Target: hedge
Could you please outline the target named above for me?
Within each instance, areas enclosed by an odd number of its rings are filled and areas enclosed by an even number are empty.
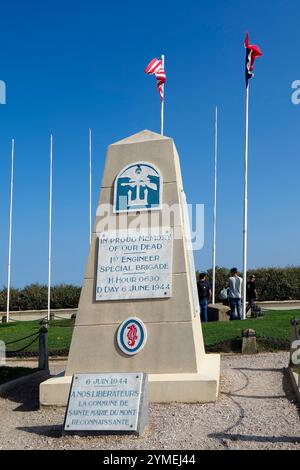
[[[262,268],[247,271],[249,277],[253,272],[256,277],[256,283],[259,300],[263,301],[275,300],[273,301],[288,300],[296,300],[300,299],[300,267],[287,267],[285,268]],[[10,311],[27,310],[41,310],[47,308],[47,299],[48,291],[46,285],[32,284],[20,289],[12,288],[10,295]],[[77,308],[79,300],[81,288],[77,286],[66,284],[62,284],[51,287],[51,309],[73,308]],[[222,267],[216,267],[216,297],[227,283],[229,275],[229,269]],[[0,311],[5,313],[6,309],[7,289],[5,288],[0,291]],[[212,281],[212,271],[210,268],[207,273],[210,284]],[[199,271],[197,271],[197,276],[199,275]]]
[[[10,292],[10,311],[37,310],[47,309],[48,297],[48,289],[46,285],[32,284],[20,289],[12,288]],[[73,285],[62,284],[51,287],[51,308],[54,309],[73,308],[77,308],[79,300],[81,288]],[[6,311],[7,293],[7,288],[0,290],[0,311]]]
[[[248,278],[249,278],[251,274],[255,274],[258,297],[259,301],[265,301],[300,300],[300,267],[294,266],[290,267],[280,268],[275,267],[267,268],[252,269],[247,272]],[[228,268],[221,267],[216,267],[216,295],[217,297],[223,287],[227,285],[228,278],[230,273]],[[212,283],[212,269],[207,271],[207,273],[209,282]],[[197,276],[199,275],[199,271],[197,271]]]

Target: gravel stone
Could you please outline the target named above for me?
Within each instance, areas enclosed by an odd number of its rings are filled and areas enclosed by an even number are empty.
[[[38,409],[38,382],[32,379],[11,391],[8,396],[0,398],[0,449],[103,449],[107,450],[120,449],[184,450],[213,449],[279,449],[300,450],[300,409],[290,383],[287,371],[289,356],[287,352],[257,354],[252,356],[230,355],[223,355],[221,359],[221,377],[220,394],[217,403],[201,404],[149,404],[149,424],[143,436],[128,435],[92,436],[83,437],[73,436],[61,436],[65,409],[61,408],[48,408]],[[54,375],[65,368],[65,361],[51,360],[51,371]],[[35,362],[13,361],[10,364],[36,366]]]

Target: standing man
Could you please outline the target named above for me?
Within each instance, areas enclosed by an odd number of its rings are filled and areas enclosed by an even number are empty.
[[[208,320],[207,314],[208,304],[211,297],[211,291],[210,286],[207,280],[206,279],[206,274],[202,272],[199,276],[199,280],[197,284],[199,301],[201,313],[200,312],[202,322],[207,322]]]
[[[255,279],[255,275],[251,275],[248,282],[247,283],[246,289],[247,291],[247,298],[248,302],[246,310],[246,314],[251,308],[251,314],[255,303],[256,298],[257,300],[257,295]]]
[[[229,304],[231,309],[231,313],[230,317],[231,321],[236,319],[235,312],[235,308],[237,311],[238,319],[241,320],[241,306],[242,288],[242,284],[243,280],[238,274],[237,268],[233,267],[230,272],[229,285],[229,291],[228,295],[229,299]]]

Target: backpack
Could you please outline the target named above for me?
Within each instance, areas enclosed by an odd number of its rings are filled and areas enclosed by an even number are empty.
[[[224,287],[221,291],[219,295],[219,298],[222,300],[226,300],[228,297],[228,292],[227,288]]]
[[[203,299],[209,296],[209,291],[208,287],[207,282],[203,282],[199,281],[197,285],[198,289],[198,293],[199,299]]]

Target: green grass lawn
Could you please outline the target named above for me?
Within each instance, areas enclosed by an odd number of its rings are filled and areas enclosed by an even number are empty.
[[[251,328],[255,330],[257,338],[268,337],[288,341],[290,340],[291,330],[290,320],[295,317],[300,319],[300,310],[292,310],[290,311],[269,311],[262,317],[255,319],[248,319],[244,321],[214,322],[210,322],[202,325],[204,340],[206,346],[211,346],[229,340],[241,337],[242,329]]]
[[[73,322],[70,320],[54,320],[49,323],[48,334],[48,342],[49,350],[57,350],[68,349],[71,341],[73,326]],[[38,333],[40,326],[38,321],[25,321],[21,322],[13,322],[6,324],[4,323],[0,324],[0,339],[6,343],[28,336],[35,333]],[[12,344],[8,344],[6,348],[8,352],[18,350],[30,343],[35,338],[33,337]],[[38,351],[38,341],[37,339],[26,351]]]
[[[202,325],[205,345],[208,347],[212,346],[241,337],[242,330],[246,328],[251,328],[256,330],[257,338],[275,338],[279,340],[277,348],[286,347],[290,339],[291,329],[290,320],[295,317],[300,318],[300,310],[295,310],[291,311],[268,311],[265,316],[261,318],[242,321],[216,322],[212,322]],[[70,345],[74,323],[69,320],[56,320],[50,322],[49,327],[48,339],[49,351],[67,350]],[[0,339],[7,343],[31,334],[39,332],[39,321],[28,321],[26,322],[14,322],[7,324],[0,324]],[[7,346],[7,351],[13,351],[21,348],[31,342],[32,338],[27,339]],[[26,350],[27,351],[38,351],[38,340]],[[270,348],[267,344],[266,349]]]

